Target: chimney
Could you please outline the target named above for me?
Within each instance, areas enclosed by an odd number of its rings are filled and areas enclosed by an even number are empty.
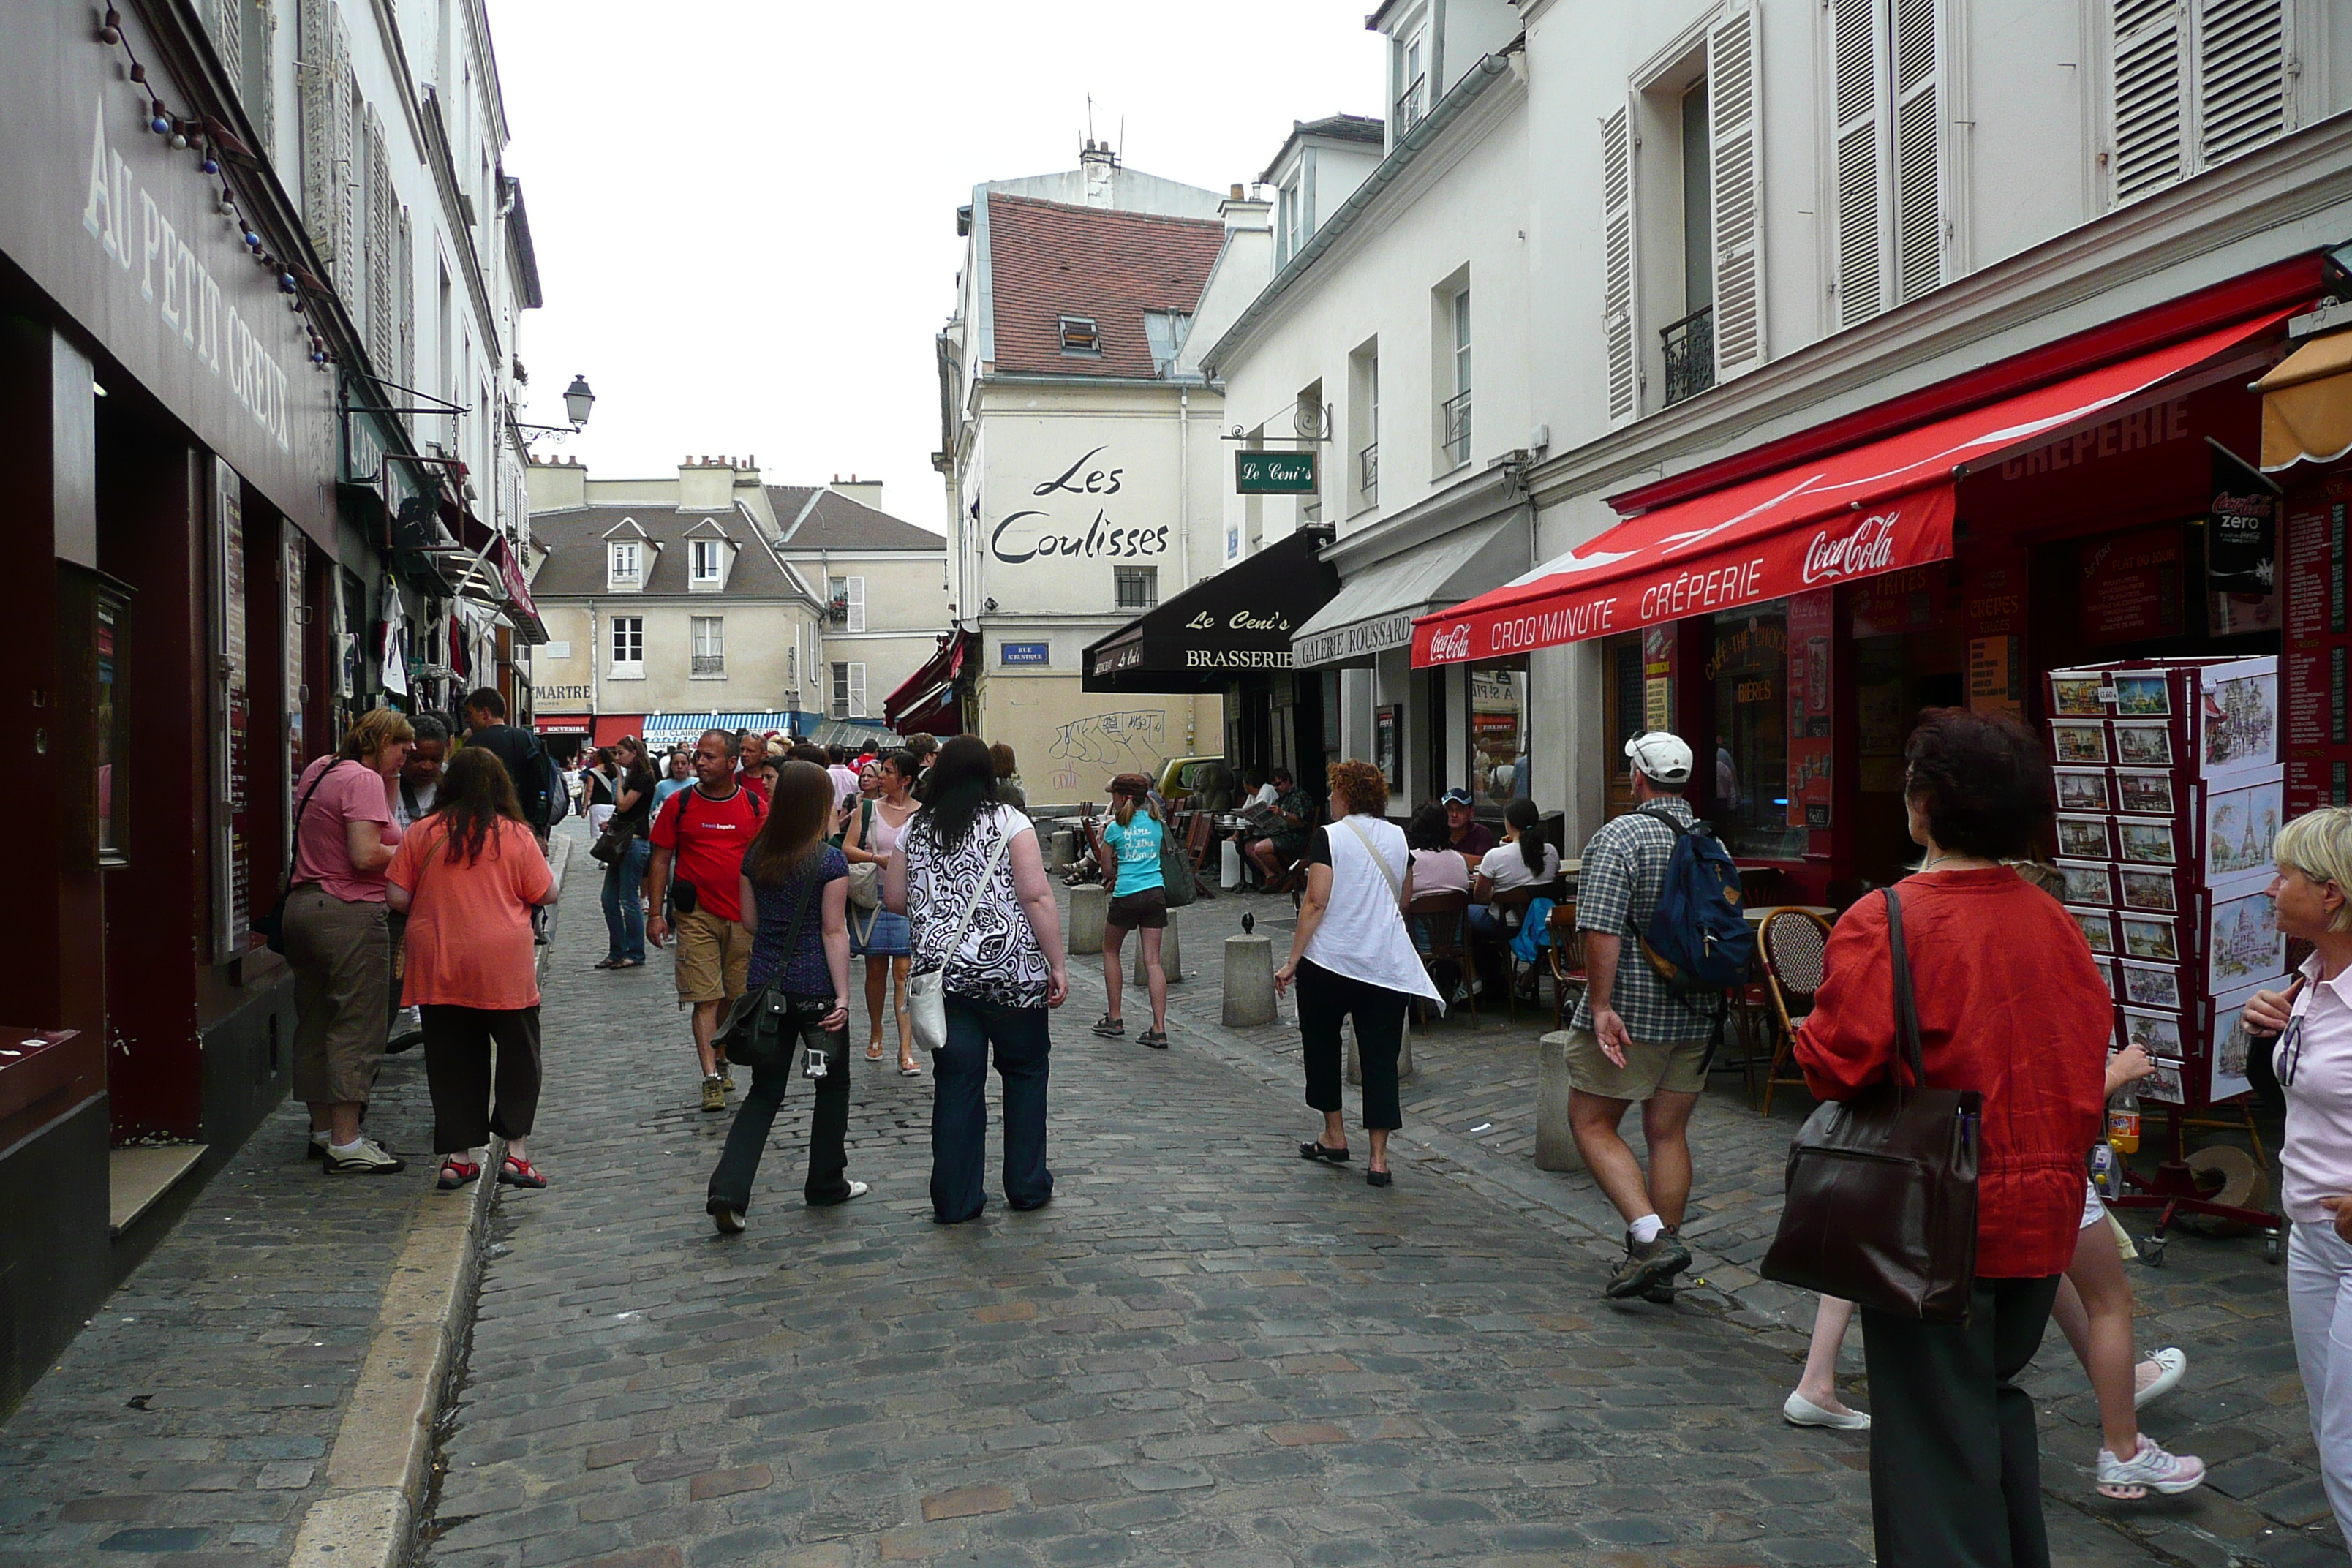
[[[882,507],[882,480],[864,481],[854,474],[845,481],[836,474],[826,489],[871,509],[880,510]]]
[[[1089,139],[1084,142],[1080,159],[1085,206],[1108,208],[1115,205],[1115,173],[1118,165],[1117,156],[1107,142],[1098,143]]]
[[[683,463],[678,470],[677,506],[681,510],[724,510],[732,505],[733,469],[727,458],[704,455],[699,462]]]
[[[1244,184],[1234,184],[1229,187],[1229,196],[1220,204],[1219,210],[1229,234],[1238,231],[1269,231],[1271,227],[1271,202],[1250,195]]]

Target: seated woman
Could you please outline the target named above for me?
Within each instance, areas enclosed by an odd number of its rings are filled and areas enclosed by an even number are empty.
[[[1451,831],[1444,805],[1429,801],[1416,812],[1406,829],[1415,900],[1434,894],[1470,892],[1472,872],[1467,859],[1451,844]],[[1427,965],[1434,950],[1430,916],[1407,914],[1405,924],[1416,949]],[[1448,958],[1442,965],[1448,973],[1442,974],[1432,969],[1433,980],[1451,1000],[1459,990],[1462,977],[1457,961]]]
[[[1535,835],[1539,815],[1533,800],[1524,797],[1512,801],[1505,815],[1506,830],[1503,842],[1482,857],[1472,880],[1468,928],[1480,935],[1507,936],[1507,921],[1492,904],[1496,895],[1555,881],[1559,872],[1559,848]]]
[[[1244,857],[1258,868],[1266,891],[1282,891],[1291,865],[1299,858],[1315,826],[1315,808],[1310,798],[1298,787],[1291,772],[1284,766],[1272,769],[1268,782],[1276,793],[1266,819],[1267,835],[1244,845]]]

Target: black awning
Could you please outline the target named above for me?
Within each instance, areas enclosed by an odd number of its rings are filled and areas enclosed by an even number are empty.
[[[1186,590],[1085,650],[1083,689],[1091,692],[1195,693],[1214,691],[1252,674],[1292,669],[1292,634],[1337,594],[1339,584],[1337,570],[1316,557],[1329,537],[1327,530],[1301,529]]]

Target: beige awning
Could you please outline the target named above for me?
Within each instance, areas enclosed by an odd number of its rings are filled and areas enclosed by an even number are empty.
[[[2330,461],[2352,451],[2352,330],[2309,341],[2254,384],[2263,396],[2261,466],[2266,471],[2278,471],[2300,461]]]

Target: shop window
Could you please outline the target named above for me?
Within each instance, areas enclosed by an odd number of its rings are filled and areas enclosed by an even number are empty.
[[[1805,829],[1789,826],[1788,619],[1786,601],[1775,601],[1759,608],[1717,615],[1706,674],[1714,685],[1717,721],[1713,750],[1713,822],[1734,856],[1759,858],[1794,858],[1807,848]],[[1702,771],[1706,767],[1709,747],[1694,743]]]
[[[1498,819],[1513,798],[1530,793],[1525,774],[1527,764],[1527,674],[1520,660],[1508,665],[1473,667],[1469,671],[1469,784],[1479,816]]]

